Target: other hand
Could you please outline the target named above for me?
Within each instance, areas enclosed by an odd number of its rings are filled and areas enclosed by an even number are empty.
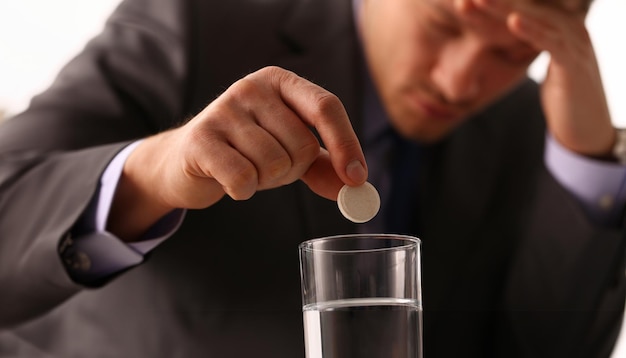
[[[551,55],[547,75],[541,89],[541,98],[550,132],[563,146],[579,154],[594,157],[609,157],[615,140],[615,131],[612,125],[598,65],[590,37],[585,25],[586,9],[580,8],[582,1],[578,0],[568,1],[562,0],[560,5],[539,4],[533,1],[489,0],[473,0],[476,7],[493,15],[502,17],[513,34],[540,51],[546,51]]]
[[[200,113],[183,126],[146,139],[129,157],[124,168],[123,180],[116,193],[115,206],[119,213],[109,220],[110,226],[119,228],[118,235],[133,237],[148,227],[161,216],[175,208],[205,208],[220,200],[225,194],[236,200],[246,200],[258,191],[279,187],[301,179],[316,193],[334,201],[343,184],[358,185],[367,179],[367,170],[363,153],[342,103],[335,95],[293,73],[277,67],[267,67],[251,74],[236,82]],[[129,214],[134,206],[138,216],[132,230],[122,229],[131,220]],[[327,149],[323,149],[311,128],[316,129]]]

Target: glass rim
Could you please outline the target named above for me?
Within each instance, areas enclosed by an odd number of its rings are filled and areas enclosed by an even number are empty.
[[[413,247],[420,247],[421,243],[420,239],[416,237],[404,234],[362,234],[359,233],[355,234],[344,234],[334,235],[316,238],[304,241],[298,245],[300,251],[309,252],[334,253],[340,254],[343,253],[349,254],[350,253],[365,252],[363,253],[372,252],[395,251]],[[407,242],[406,244],[390,247],[385,247],[365,249],[336,250],[313,248],[313,244],[325,241],[347,239],[353,239],[359,237],[368,238],[376,240],[379,239],[394,239]]]

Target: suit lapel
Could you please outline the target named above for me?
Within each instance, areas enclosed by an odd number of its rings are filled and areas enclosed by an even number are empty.
[[[289,55],[280,60],[281,65],[291,70],[336,94],[341,100],[351,118],[360,117],[360,105],[356,99],[361,95],[354,90],[361,88],[362,70],[361,57],[356,35],[352,13],[351,0],[302,0],[297,2],[282,29],[281,38],[292,50]]]
[[[293,71],[299,75],[325,88],[339,97],[354,125],[358,127],[356,119],[361,118],[361,90],[362,71],[360,55],[353,19],[351,0],[302,0],[296,2],[285,22],[279,37],[290,50],[288,55],[280,59],[277,64],[282,67]],[[318,197],[302,184],[297,190],[303,210],[302,220],[306,223],[305,237],[314,237],[333,234],[354,232],[356,228],[353,224],[341,216],[335,202]]]

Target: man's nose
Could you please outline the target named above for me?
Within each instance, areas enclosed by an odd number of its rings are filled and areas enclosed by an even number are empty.
[[[458,42],[444,46],[439,54],[439,57],[431,70],[431,79],[438,90],[450,103],[457,103],[470,101],[476,97],[480,92],[482,79],[485,71],[485,64],[481,56],[481,49],[477,45],[467,41],[460,40]]]

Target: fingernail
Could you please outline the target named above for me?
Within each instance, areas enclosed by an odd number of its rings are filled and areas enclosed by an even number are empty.
[[[360,183],[367,179],[366,175],[366,171],[364,165],[358,160],[354,160],[348,164],[346,168],[346,172],[348,177],[355,182]]]

